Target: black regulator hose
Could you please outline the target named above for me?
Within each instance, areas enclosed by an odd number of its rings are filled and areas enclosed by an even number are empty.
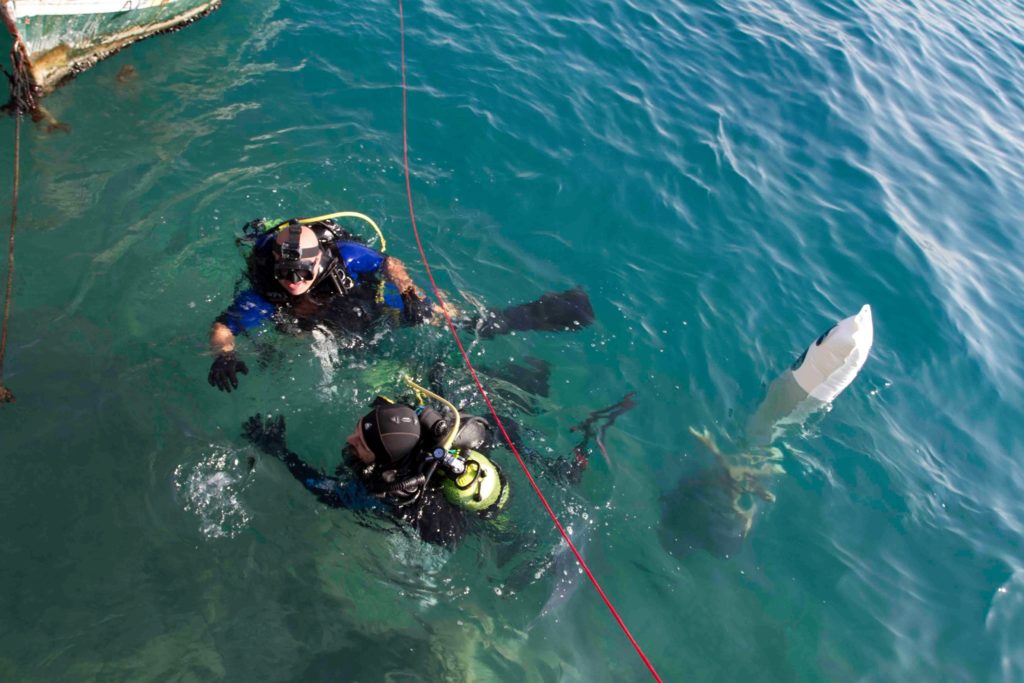
[[[420,488],[426,481],[426,477],[422,474],[418,474],[410,478],[393,483],[384,489],[385,493],[398,493],[415,486]]]
[[[438,461],[433,461],[429,469],[425,475],[421,473],[412,478],[412,480],[421,481],[420,487],[416,494],[410,500],[397,504],[397,507],[403,508],[413,504],[422,499],[422,495],[426,488],[438,465]],[[417,518],[419,515],[419,508],[417,511]]]

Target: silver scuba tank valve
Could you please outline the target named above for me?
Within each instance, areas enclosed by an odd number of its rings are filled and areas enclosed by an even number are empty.
[[[448,451],[442,447],[436,447],[431,454],[432,458],[439,461],[442,466],[444,466],[447,471],[456,476],[463,474],[466,469],[466,461],[460,457],[458,451]]]

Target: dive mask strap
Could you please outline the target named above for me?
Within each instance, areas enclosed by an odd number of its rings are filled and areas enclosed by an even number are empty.
[[[284,243],[274,242],[274,251],[280,258],[282,262],[301,261],[307,259],[313,259],[321,252],[321,248],[318,242],[317,246],[302,248],[301,243],[302,225],[296,221],[292,221],[288,226],[287,240]]]

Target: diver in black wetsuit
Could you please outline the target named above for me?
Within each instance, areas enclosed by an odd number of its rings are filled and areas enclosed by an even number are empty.
[[[246,225],[248,238],[253,244],[246,275],[250,287],[238,293],[231,305],[217,318],[211,329],[210,344],[216,355],[207,377],[210,385],[228,392],[238,387],[238,374],[248,374],[247,365],[236,356],[236,336],[272,320],[280,330],[296,333],[307,332],[322,324],[361,336],[381,319],[389,318],[400,324],[415,325],[432,320],[439,309],[416,287],[401,261],[367,246],[332,220],[292,220],[267,229],[261,220]],[[579,287],[565,292],[546,294],[536,301],[484,314],[481,319],[459,321],[477,328],[483,338],[515,331],[538,330],[556,331],[581,329],[591,324],[595,317],[588,297]]]
[[[362,417],[344,443],[343,459],[355,476],[330,476],[308,464],[286,447],[284,418],[251,417],[243,426],[243,435],[263,451],[283,461],[291,474],[323,503],[332,507],[379,511],[390,514],[413,527],[424,541],[450,547],[458,544],[474,521],[496,518],[509,499],[509,483],[501,469],[486,453],[497,444],[488,422],[482,418],[460,414],[456,422],[451,404],[448,418],[430,406],[396,403],[379,396],[369,413]],[[575,430],[584,434],[571,459],[559,458],[552,462],[540,462],[555,476],[576,484],[588,464],[591,438],[603,449],[602,438],[617,417],[634,406],[631,393],[616,405],[595,412]]]
[[[460,415],[458,431],[434,408],[422,405],[414,406],[378,397],[371,411],[360,419],[343,449],[343,459],[356,477],[329,476],[307,464],[286,446],[284,418],[251,417],[243,427],[243,434],[263,451],[283,461],[291,474],[323,503],[332,507],[388,512],[414,527],[424,541],[452,547],[463,537],[472,518],[492,519],[508,501],[508,483],[500,468],[482,452],[492,445],[491,431],[487,421],[479,417]]]

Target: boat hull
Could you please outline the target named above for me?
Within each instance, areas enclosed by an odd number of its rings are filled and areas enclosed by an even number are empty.
[[[0,15],[14,39],[14,51],[20,54],[15,67],[23,72],[18,76],[28,79],[36,95],[45,95],[71,77],[131,44],[152,35],[180,28],[217,8],[222,0],[0,0]]]

